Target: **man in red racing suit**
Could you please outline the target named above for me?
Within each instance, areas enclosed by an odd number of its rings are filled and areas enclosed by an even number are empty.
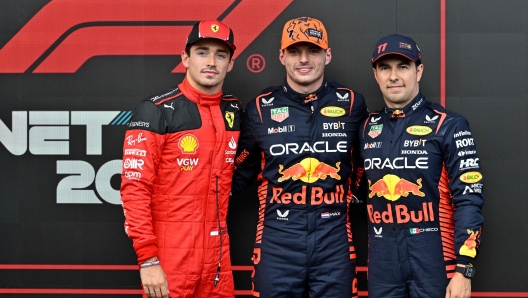
[[[240,103],[236,98],[222,94],[222,86],[226,73],[233,68],[233,32],[224,24],[215,20],[197,22],[190,34],[181,60],[187,69],[186,77],[177,88],[170,89],[142,101],[134,111],[124,142],[121,196],[125,217],[125,229],[137,254],[145,297],[234,297],[234,287],[230,261],[229,240],[226,227],[227,209],[233,171],[233,164],[239,133]]]

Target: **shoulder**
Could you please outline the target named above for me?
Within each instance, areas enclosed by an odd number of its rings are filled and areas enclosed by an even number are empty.
[[[247,109],[258,109],[262,106],[273,106],[274,102],[276,101],[276,97],[280,97],[280,94],[278,92],[282,90],[282,86],[271,86],[267,88],[266,88],[259,93],[258,95],[248,102],[246,110]]]
[[[341,84],[335,81],[332,81],[328,82],[329,87],[335,89],[337,93],[336,96],[340,97],[341,96],[347,96],[347,94],[350,94],[350,96],[354,96],[354,99],[358,99],[362,101],[364,100],[363,95],[360,93],[347,86]]]

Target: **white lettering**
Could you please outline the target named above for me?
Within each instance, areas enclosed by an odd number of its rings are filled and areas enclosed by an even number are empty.
[[[299,150],[299,144],[293,143],[279,144],[275,144],[269,147],[269,151],[271,155],[275,156],[287,154],[301,154],[307,152],[313,153],[315,152],[319,153],[332,152],[347,152],[347,141],[341,141],[337,143],[335,149],[330,147],[332,146],[327,142],[321,141],[319,142],[315,142],[312,146],[308,143],[303,143],[301,148]]]
[[[414,168],[423,169],[428,169],[428,157],[420,157],[415,160],[414,165],[408,163],[407,157],[398,157],[391,161],[388,157],[383,161],[379,158],[365,159],[364,163],[365,167],[365,170],[375,169],[382,169],[386,168],[395,169],[416,169]]]

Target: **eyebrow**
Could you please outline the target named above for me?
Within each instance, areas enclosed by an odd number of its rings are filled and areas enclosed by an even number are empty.
[[[411,65],[410,60],[401,60],[397,65],[397,66],[406,65]],[[380,67],[384,66],[386,67],[391,66],[388,63],[380,62],[379,61],[377,65]]]
[[[202,50],[209,51],[210,49],[209,47],[205,46],[200,46],[195,48],[195,51]],[[219,53],[218,52],[224,53],[228,53],[228,51],[224,49],[219,49],[215,52]]]

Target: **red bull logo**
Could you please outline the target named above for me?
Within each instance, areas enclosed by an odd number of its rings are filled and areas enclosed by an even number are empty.
[[[459,250],[460,255],[470,256],[471,257],[475,258],[477,253],[476,254],[476,249],[478,246],[479,231],[474,231],[467,229],[467,233],[470,235],[466,241],[465,239],[464,245],[461,246]]]
[[[383,211],[375,211],[372,204],[368,204],[367,207],[370,222],[376,224],[385,223],[390,224],[395,222],[394,217],[396,218],[396,223],[400,224],[404,224],[410,222],[419,223],[421,222],[434,221],[434,214],[432,202],[422,202],[422,210],[409,210],[407,206],[403,205],[393,205],[387,202],[387,210]]]
[[[388,174],[373,184],[372,185],[370,180],[368,180],[370,193],[369,194],[369,198],[373,198],[374,196],[383,197],[390,201],[396,201],[402,196],[406,197],[410,194],[416,195],[422,197],[426,195],[420,190],[422,186],[421,182],[421,178],[418,179],[416,184],[401,178],[395,175]]]
[[[320,179],[324,180],[329,177],[337,180],[341,180],[341,176],[337,173],[340,171],[340,162],[336,162],[336,167],[333,167],[323,162],[321,162],[314,158],[304,158],[301,162],[294,165],[286,169],[284,169],[283,165],[279,165],[278,173],[282,175],[278,180],[278,182],[282,182],[286,180],[291,179],[295,181],[300,180],[307,183],[312,183]]]
[[[277,187],[272,187],[272,197],[269,202],[270,204],[274,203],[291,204],[291,203],[296,204],[302,205],[307,204],[307,200],[309,199],[310,205],[333,204],[340,203],[344,202],[345,191],[343,185],[336,185],[335,191],[330,192],[326,192],[320,187],[312,187],[310,193],[307,193],[307,186],[302,186],[301,192],[293,193],[288,192],[284,192],[283,188]],[[307,195],[311,196],[308,198]]]

